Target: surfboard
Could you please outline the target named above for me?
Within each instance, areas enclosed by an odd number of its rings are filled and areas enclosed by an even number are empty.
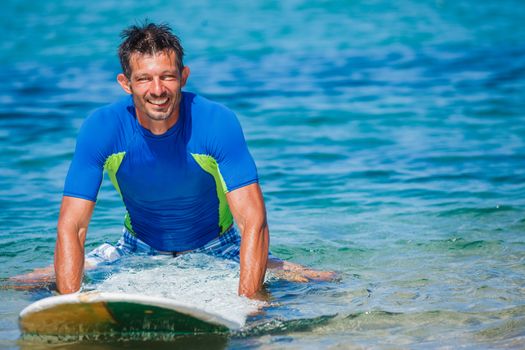
[[[181,334],[225,333],[238,329],[243,325],[219,315],[179,303],[175,300],[165,298],[131,294],[99,292],[89,292],[54,296],[42,299],[31,304],[21,311],[19,318],[20,329],[23,335],[79,337],[93,335],[115,335],[133,332],[147,332]]]

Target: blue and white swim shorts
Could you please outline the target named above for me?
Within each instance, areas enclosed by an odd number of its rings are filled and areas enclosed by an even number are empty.
[[[241,236],[233,226],[221,235],[199,248],[186,252],[175,253],[156,250],[130,233],[124,227],[123,235],[115,245],[104,243],[87,254],[85,258],[86,266],[92,267],[104,263],[114,263],[126,256],[135,254],[156,255],[169,255],[176,256],[188,253],[201,253],[240,262],[240,250]]]

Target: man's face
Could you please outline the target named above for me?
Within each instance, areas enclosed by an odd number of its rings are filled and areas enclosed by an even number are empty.
[[[137,53],[132,54],[130,59],[131,75],[129,80],[122,74],[119,75],[118,80],[121,85],[127,92],[132,94],[139,119],[148,118],[155,121],[163,121],[177,115],[181,98],[181,88],[185,85],[189,72],[186,66],[181,73],[176,63],[176,53],[169,51],[165,51],[150,55],[144,55]]]

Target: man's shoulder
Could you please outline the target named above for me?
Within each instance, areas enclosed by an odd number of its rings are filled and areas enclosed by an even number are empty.
[[[191,115],[194,125],[202,126],[202,130],[213,130],[223,124],[228,124],[237,120],[235,113],[223,104],[211,100],[203,96],[188,92],[184,92],[184,97],[187,103],[186,105],[191,107]]]
[[[102,106],[92,111],[88,117],[84,121],[79,135],[84,135],[87,137],[92,137],[96,135],[98,141],[115,139],[115,133],[127,130],[132,130],[132,118],[128,118],[130,114],[129,107],[132,104],[130,96],[126,96],[110,104]]]
[[[127,114],[133,113],[133,108],[132,97],[129,95],[120,98],[112,103],[101,106],[94,110],[90,115],[90,117],[101,118],[116,118],[121,116]]]
[[[234,114],[229,108],[222,104],[211,100],[201,95],[189,92],[182,92],[185,99],[191,106],[192,112],[196,113],[202,112],[204,116],[210,116],[210,112],[214,115],[221,114]]]

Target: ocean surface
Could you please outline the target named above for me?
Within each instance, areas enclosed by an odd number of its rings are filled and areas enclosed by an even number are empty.
[[[0,275],[4,287],[8,277],[51,264],[54,247],[55,230],[64,179],[74,150],[76,133],[85,117],[93,110],[124,95],[114,78],[120,70],[116,53],[120,30],[145,18],[169,23],[180,36],[187,54],[185,61],[192,72],[186,89],[224,104],[237,113],[257,164],[268,211],[272,253],[287,260],[339,273],[339,282],[293,283],[269,277],[266,286],[271,299],[258,314],[248,316],[244,329],[229,336],[174,337],[166,340],[70,342],[58,348],[91,349],[143,348],[242,349],[525,349],[525,25],[525,2],[519,0],[481,1],[384,1],[157,1],[2,1],[0,55]],[[236,267],[198,260],[194,265],[170,265],[157,281],[130,269],[85,282],[98,289],[128,273],[135,291],[157,288],[156,292],[184,290],[182,298],[192,298],[188,290],[204,291],[197,271],[228,293],[235,290]],[[30,292],[0,288],[0,349],[58,347],[20,338],[17,315],[26,306],[52,292]],[[109,180],[105,178],[87,238],[87,249],[119,239],[124,209]],[[203,297],[239,305],[234,294],[224,299],[211,292]],[[163,267],[145,264],[144,270]]]

